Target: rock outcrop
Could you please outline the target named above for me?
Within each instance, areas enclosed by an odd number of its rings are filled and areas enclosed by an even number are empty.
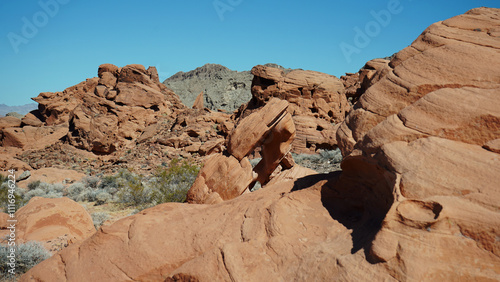
[[[199,93],[203,91],[205,95],[203,99],[204,105],[211,110],[216,111],[220,109],[229,112],[233,112],[243,104],[249,101],[251,97],[250,91],[252,78],[250,71],[233,71],[221,65],[215,64],[207,64],[188,72],[178,72],[163,82],[166,86],[173,90],[181,99],[183,103],[189,107],[193,105]]]
[[[297,153],[313,153],[318,149],[333,149],[336,145],[335,133],[339,123],[343,121],[349,108],[342,82],[336,77],[319,72],[299,70],[287,70],[259,65],[251,69],[254,76],[252,84],[252,98],[248,104],[239,109],[239,117],[245,117],[253,111],[265,105],[269,99],[276,97],[288,101],[290,105],[288,111],[293,116],[297,129],[297,137],[293,144],[293,150]]]
[[[500,24],[499,9],[478,8],[462,15],[432,25],[409,46],[397,54],[386,67],[381,68],[371,77],[370,86],[364,93],[337,132],[338,142],[344,156],[342,178],[346,184],[382,189],[389,205],[377,210],[387,212],[369,250],[369,258],[375,263],[381,264],[398,280],[414,279],[423,280],[498,279],[500,275],[500,264],[498,243],[500,218],[499,187],[500,155],[489,147],[500,137],[500,74],[495,70],[500,69],[500,41],[498,35]]]
[[[156,122],[156,118],[164,114],[171,115],[175,110],[185,108],[175,94],[159,82],[155,67],[151,67],[146,70],[142,65],[129,65],[122,68],[108,64],[104,64],[99,67],[98,73],[99,77],[93,78],[60,92],[52,93],[42,93],[34,100],[38,102],[41,115],[47,125],[67,124],[69,130],[67,137],[69,143],[73,146],[100,154],[109,154],[122,147],[140,135],[145,127]]]
[[[338,132],[339,146],[345,156],[342,165],[343,171],[326,175],[318,175],[295,166],[272,179],[264,188],[215,205],[163,204],[104,227],[88,240],[72,245],[32,269],[22,277],[21,281],[48,281],[131,280],[170,281],[183,278],[204,281],[423,281],[499,280],[500,275],[500,251],[498,242],[500,221],[500,157],[498,151],[500,107],[499,85],[500,9],[479,8],[431,26],[409,47],[398,53],[387,65],[372,76],[371,86],[362,94]]]
[[[287,111],[289,103],[276,98],[270,100],[268,104],[258,111],[253,113],[240,121],[228,137],[227,142],[227,153],[212,156],[205,164],[187,195],[187,201],[191,203],[217,203],[237,197],[252,188],[257,181],[262,184],[266,184],[270,179],[273,172],[277,173],[283,168],[290,169],[293,165],[286,159],[280,169],[276,170],[291,149],[291,144],[295,137],[295,127],[291,116]],[[258,147],[262,147],[260,152],[262,159],[253,170],[247,157]]]

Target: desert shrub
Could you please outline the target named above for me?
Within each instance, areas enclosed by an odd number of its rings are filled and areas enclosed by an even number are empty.
[[[68,197],[74,200],[75,199],[82,193],[85,189],[86,188],[84,184],[80,182],[75,182],[77,183],[74,183],[67,188]]]
[[[143,177],[126,170],[121,170],[117,175],[118,179],[119,189],[117,193],[118,201],[127,204],[137,206],[143,205],[151,202],[151,192],[143,183]]]
[[[37,189],[31,190],[25,193],[23,197],[24,201],[28,202],[31,198],[36,197],[43,197],[47,194],[46,193],[43,189],[39,188],[35,188]]]
[[[92,201],[96,201],[96,197],[98,193],[97,190],[85,185],[83,182],[78,182],[73,184],[67,188],[67,196],[73,200],[76,201],[86,201],[90,202]]]
[[[108,220],[110,217],[108,213],[104,212],[95,212],[91,214],[91,217],[93,221],[95,228],[98,229],[102,226],[104,222]]]
[[[188,191],[194,182],[200,169],[199,167],[186,161],[181,163],[178,159],[172,160],[167,169],[159,168],[152,179],[152,194],[153,204],[158,204],[168,202],[184,202]]]
[[[5,180],[1,182],[0,187],[0,211],[6,212],[7,214],[8,210],[9,200],[11,200],[9,197],[9,183]],[[13,194],[14,195],[15,203],[15,209],[16,211],[25,204],[25,202],[23,198],[23,194],[24,190],[16,186],[15,191]]]
[[[4,175],[0,174],[0,184],[2,184],[8,180],[8,177]]]
[[[40,197],[49,198],[59,198],[64,196],[64,186],[61,184],[51,184],[38,181],[34,181],[29,184],[28,185],[29,190],[23,195],[23,199],[26,203],[32,198],[36,196]]]
[[[82,179],[82,183],[87,187],[95,189],[99,188],[98,187],[98,183],[99,185],[100,179],[98,177],[92,176],[87,176]]]
[[[342,155],[339,148],[335,150],[320,150],[319,153],[322,159],[327,160],[329,160],[330,163],[340,163],[342,160]]]
[[[33,190],[37,188],[38,188],[38,187],[41,183],[41,181],[39,180],[34,181],[30,182],[27,186],[29,190]]]
[[[24,244],[20,244],[17,246],[16,257],[16,263],[15,274],[21,274],[26,272],[33,267],[44,260],[50,257],[51,253],[42,246],[41,242],[31,241]],[[10,268],[6,263],[2,262],[0,265],[0,272],[2,277],[8,277],[9,275],[8,271]],[[10,254],[10,246],[4,246],[0,245],[0,257],[4,259]]]
[[[111,202],[113,198],[113,196],[109,193],[103,190],[99,190],[96,196],[96,204],[99,205],[100,205]]]
[[[338,170],[339,168],[339,164],[342,160],[342,156],[340,150],[336,149],[337,150],[321,150],[316,154],[298,154],[292,153],[293,158],[297,164],[317,171],[321,173],[327,173],[331,171]]]
[[[93,202],[97,200],[97,197],[98,191],[94,189],[87,187],[73,200],[83,202]]]

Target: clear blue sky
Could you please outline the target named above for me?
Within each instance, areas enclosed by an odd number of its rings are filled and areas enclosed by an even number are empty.
[[[134,63],[158,67],[162,81],[178,71],[188,71],[208,63],[217,63],[239,71],[251,69],[254,65],[272,62],[288,67],[314,70],[339,76],[347,72],[356,72],[367,61],[373,58],[388,56],[409,45],[430,24],[463,13],[472,8],[483,6],[500,8],[499,0],[441,1],[414,0],[350,1],[317,0],[313,1],[215,0],[151,0],[139,1],[123,0],[89,1],[67,0],[16,1],[0,1],[0,86],[0,102],[9,105],[19,105],[28,103],[41,92],[61,91],[90,77],[96,76],[98,66],[103,63],[111,63],[120,66]],[[355,40],[356,30],[366,31],[368,27],[369,41]],[[382,17],[381,23],[377,23],[373,14],[384,10],[381,15],[391,14],[391,19]],[[350,46],[357,49],[351,55],[345,56],[341,46]]]

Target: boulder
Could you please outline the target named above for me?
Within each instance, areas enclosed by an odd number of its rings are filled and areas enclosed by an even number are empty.
[[[228,141],[228,152],[239,160],[241,160],[252,152],[256,147],[261,145],[263,140],[266,139],[272,128],[276,126],[286,115],[289,104],[285,100],[273,99],[264,107],[243,119],[239,123],[230,135]]]
[[[68,134],[68,128],[64,126],[47,126],[39,127],[25,126],[22,128],[7,128],[3,130],[2,146],[7,147],[18,147],[26,150],[29,149],[42,149],[46,147],[56,143]]]
[[[192,203],[198,203],[213,204],[238,197],[246,190],[253,180],[252,167],[247,158],[243,158],[240,162],[234,156],[225,156],[221,154],[216,154],[209,158],[206,162],[194,183],[188,192],[186,201]]]
[[[284,168],[289,169],[295,165],[289,154],[291,149],[291,144],[295,137],[295,126],[291,116],[287,111],[288,102],[273,97],[266,106],[243,119],[240,122],[228,137],[227,142],[228,146],[227,155],[219,154],[207,160],[194,183],[188,193],[187,202],[200,204],[205,203],[213,204],[240,196],[257,182],[265,184]],[[260,153],[262,158],[253,170],[247,158],[257,147],[261,147]],[[284,164],[280,167],[283,159]],[[201,151],[201,146],[197,149]]]
[[[295,115],[308,115],[322,118],[330,122],[338,123],[344,120],[345,115],[349,108],[345,95],[345,91],[342,82],[337,78],[331,75],[313,71],[293,70],[287,73],[281,69],[259,65],[253,68],[254,79],[252,83],[252,103],[259,105],[263,105],[273,97],[277,97],[281,99],[286,100],[290,103],[290,107],[289,112]]]
[[[5,117],[0,117],[0,130],[7,128],[16,127],[20,127],[22,122],[21,123],[21,119],[18,118],[13,116],[7,116]]]
[[[25,126],[27,126],[39,127],[43,126],[43,122],[33,113],[31,112],[26,115],[21,119],[23,128]]]
[[[72,238],[74,242],[83,240],[88,238],[95,233],[95,228],[91,217],[84,207],[73,201],[68,198],[62,198],[50,199],[38,197],[34,197],[23,207],[16,212],[17,228],[16,238],[20,241],[38,241],[45,242],[58,237],[66,235]]]

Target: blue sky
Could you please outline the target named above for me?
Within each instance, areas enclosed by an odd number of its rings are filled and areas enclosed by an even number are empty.
[[[121,66],[134,63],[158,67],[162,81],[179,71],[188,71],[208,63],[217,63],[239,71],[251,69],[254,65],[272,62],[288,67],[314,70],[339,76],[347,72],[355,72],[372,58],[388,56],[409,45],[430,24],[463,13],[472,8],[483,6],[500,8],[499,0],[471,1],[384,0],[380,1],[318,1],[210,0],[152,0],[148,1],[116,0],[99,1],[57,0],[23,1],[4,0],[0,2],[0,104],[19,105],[28,103],[41,92],[61,91],[90,77],[96,76],[98,66],[106,62]]]

